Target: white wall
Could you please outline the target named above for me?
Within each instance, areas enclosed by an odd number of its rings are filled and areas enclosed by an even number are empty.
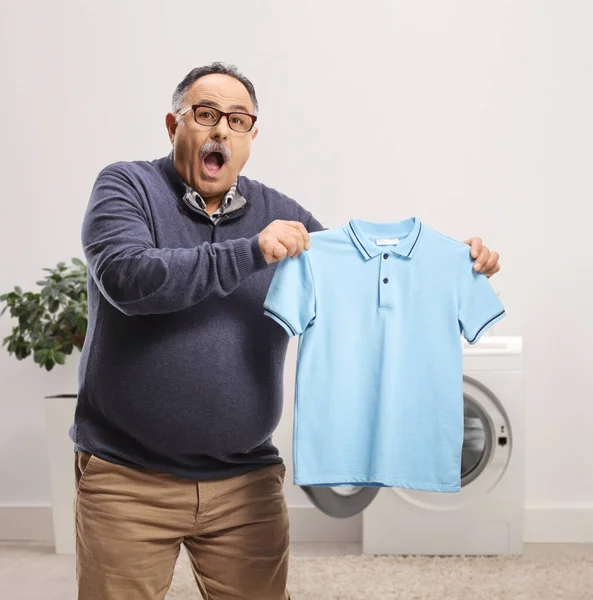
[[[218,60],[235,63],[254,81],[261,103],[260,132],[245,173],[295,197],[330,228],[355,217],[385,222],[415,215],[432,227],[460,240],[476,234],[501,254],[501,271],[492,281],[509,314],[494,330],[496,334],[525,336],[527,388],[527,505],[593,518],[593,453],[589,450],[593,429],[592,313],[590,240],[593,136],[590,24],[593,5],[585,0],[564,3],[539,0],[377,2],[227,2],[223,5],[180,0],[173,4],[146,0],[33,2],[0,1],[1,135],[0,291],[32,287],[44,268],[82,254],[79,227],[94,179],[101,168],[116,160],[153,159],[170,151],[164,121],[174,87],[192,67]],[[20,364],[4,351],[0,352],[0,524],[20,506],[48,510],[50,496],[42,405],[43,395],[76,391],[76,361],[48,375],[30,360]],[[297,343],[291,343],[287,360],[285,414],[274,438],[291,470],[292,386]],[[302,490],[286,486],[290,505],[310,505]],[[9,335],[10,321],[0,319],[0,337]]]

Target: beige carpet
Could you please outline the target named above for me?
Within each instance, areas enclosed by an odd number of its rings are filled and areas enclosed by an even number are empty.
[[[360,556],[348,555],[332,557],[291,557],[288,586],[293,600],[515,600],[593,600],[593,556],[569,558],[529,557],[438,557]],[[190,570],[186,552],[182,549],[167,600],[198,600],[200,596]]]

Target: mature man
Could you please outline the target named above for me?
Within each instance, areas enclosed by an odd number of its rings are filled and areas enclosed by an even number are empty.
[[[151,161],[118,162],[105,167],[96,178],[83,224],[82,239],[89,270],[89,326],[80,364],[78,404],[70,435],[75,444],[77,558],[78,598],[86,600],[161,600],[166,594],[182,543],[187,548],[199,590],[208,600],[277,600],[291,598],[286,588],[289,542],[287,508],[283,491],[285,466],[271,440],[282,410],[282,376],[288,337],[280,326],[263,314],[263,302],[275,269],[271,264],[309,248],[309,233],[324,229],[309,211],[290,198],[240,174],[256,137],[257,99],[252,83],[232,67],[217,63],[192,70],[175,89],[172,111],[165,118],[173,149],[168,156]],[[498,257],[474,238],[467,241],[477,259],[474,267],[490,276],[499,270]]]

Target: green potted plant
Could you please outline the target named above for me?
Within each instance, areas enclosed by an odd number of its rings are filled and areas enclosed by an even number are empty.
[[[87,290],[87,267],[79,258],[73,258],[70,267],[61,261],[55,269],[45,268],[48,274],[36,284],[42,287],[38,292],[24,292],[18,285],[10,292],[0,295],[0,302],[5,304],[0,316],[8,310],[16,322],[10,335],[4,338],[2,345],[20,361],[30,357],[42,368],[50,372],[56,365],[64,365],[75,348],[81,351],[85,339],[88,317]],[[67,431],[73,422],[77,393],[44,397],[47,437],[47,449],[50,477],[55,551],[60,554],[75,554],[75,540],[73,508],[74,479],[73,466],[73,444]]]
[[[87,289],[87,267],[79,258],[73,258],[71,267],[60,261],[55,269],[42,269],[50,273],[37,283],[42,289],[38,292],[25,292],[17,285],[12,292],[0,295],[0,301],[6,304],[0,315],[10,309],[11,316],[19,320],[13,328],[12,333],[3,340],[3,345],[7,347],[9,354],[14,354],[19,361],[33,355],[34,362],[50,372],[56,364],[65,365],[66,356],[71,354],[74,348],[82,349],[86,333],[88,316]]]

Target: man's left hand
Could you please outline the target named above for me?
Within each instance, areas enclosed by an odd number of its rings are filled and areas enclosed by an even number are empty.
[[[482,239],[478,237],[473,237],[463,241],[471,247],[470,253],[474,261],[473,269],[484,274],[489,278],[500,270],[499,259],[499,254],[495,251],[490,251],[487,247],[482,244]]]

